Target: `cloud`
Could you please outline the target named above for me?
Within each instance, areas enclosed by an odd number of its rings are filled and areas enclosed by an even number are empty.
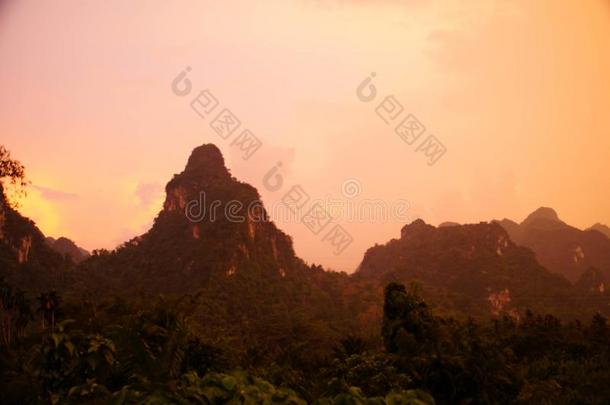
[[[32,188],[39,192],[43,198],[49,200],[58,201],[75,200],[80,197],[76,194],[62,191],[49,188],[44,186],[32,185]]]
[[[163,191],[163,186],[158,183],[141,183],[137,185],[135,193],[139,200],[142,205],[147,206],[154,202],[162,195]]]

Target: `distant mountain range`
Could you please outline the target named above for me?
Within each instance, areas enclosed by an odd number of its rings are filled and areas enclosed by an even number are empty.
[[[206,299],[205,322],[229,328],[245,328],[238,333],[264,334],[275,317],[288,317],[326,325],[328,335],[340,335],[349,322],[376,328],[382,313],[382,290],[389,281],[418,282],[425,298],[441,311],[460,316],[495,316],[503,314],[519,317],[528,309],[553,313],[565,318],[587,317],[597,311],[608,312],[610,297],[605,285],[610,269],[610,242],[599,225],[593,230],[582,231],[564,224],[550,208],[540,208],[520,224],[507,220],[469,225],[446,223],[437,228],[418,220],[402,228],[400,238],[369,248],[355,274],[329,272],[316,265],[308,265],[295,254],[291,239],[270,221],[255,188],[232,177],[218,148],[213,145],[203,145],[193,150],[184,169],[167,183],[165,202],[151,229],[111,252],[100,250],[91,255],[66,238],[46,239],[34,224],[9,207],[3,196],[0,205],[0,275],[19,281],[27,287],[40,289],[57,286],[69,291],[105,296],[123,293],[164,294],[197,294]],[[233,204],[231,221],[225,214],[228,204]],[[248,324],[248,319],[263,319],[265,323]]]
[[[62,255],[70,257],[76,264],[81,262],[90,256],[90,253],[86,250],[77,246],[73,241],[67,238],[63,237],[56,239],[47,236],[46,240],[47,244],[54,250]]]
[[[539,262],[551,272],[560,274],[573,283],[578,283],[586,273],[597,272],[600,283],[597,287],[605,288],[605,284],[610,278],[610,239],[605,232],[608,228],[599,224],[583,231],[567,224],[561,220],[553,209],[544,207],[532,212],[521,224],[505,219],[497,222],[505,229],[516,244],[530,248],[535,252]]]
[[[517,316],[528,309],[545,312],[551,312],[570,319],[579,313],[592,314],[599,310],[607,310],[608,293],[586,289],[582,286],[573,286],[562,276],[551,273],[537,262],[535,255],[530,249],[516,245],[511,239],[508,232],[496,223],[434,227],[418,220],[402,228],[400,238],[371,248],[367,251],[355,277],[360,279],[379,280],[383,283],[395,280],[405,283],[416,281],[422,284],[429,300],[438,305],[464,313],[481,315],[507,313]],[[592,282],[598,282],[597,275],[590,276]]]

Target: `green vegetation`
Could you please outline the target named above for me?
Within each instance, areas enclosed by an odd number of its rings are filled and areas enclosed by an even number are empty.
[[[25,293],[2,281],[0,311],[2,343],[0,350],[0,402],[4,404],[45,403],[188,404],[253,403],[388,404],[487,403],[606,403],[610,395],[609,379],[610,329],[604,317],[598,315],[587,325],[576,322],[564,324],[554,317],[528,314],[521,321],[506,316],[481,325],[472,319],[463,321],[435,316],[414,287],[407,289],[401,284],[391,283],[386,287],[381,337],[366,340],[355,330],[331,344],[323,326],[302,329],[302,333],[287,334],[280,347],[273,349],[260,337],[258,344],[236,334],[229,324],[214,325],[226,334],[217,334],[206,322],[205,299],[200,295],[157,299],[116,297],[96,303],[84,299],[62,298],[52,292],[30,300]],[[249,321],[262,327],[290,330],[296,321],[292,315],[272,314]],[[315,337],[326,346],[316,348]],[[34,312],[36,300],[40,309]]]

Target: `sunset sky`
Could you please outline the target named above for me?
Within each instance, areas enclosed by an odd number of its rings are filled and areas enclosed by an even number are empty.
[[[345,180],[359,184],[360,193],[351,200],[408,201],[407,218],[363,221],[337,220],[355,239],[341,256],[301,223],[277,220],[279,227],[294,238],[297,255],[336,270],[353,271],[367,248],[399,236],[401,226],[419,217],[435,225],[443,221],[474,222],[506,217],[519,221],[539,206],[553,206],[565,222],[585,229],[598,221],[610,225],[610,3],[605,0],[475,1],[447,0],[242,1],[0,0],[0,141],[25,165],[32,184],[20,210],[50,236],[68,236],[86,249],[111,248],[149,228],[164,199],[164,187],[174,174],[182,171],[192,148],[207,142],[219,146],[234,177],[256,186],[268,207],[278,203],[290,186],[300,184],[313,199],[341,198]],[[189,106],[191,99],[206,88],[264,143],[260,150],[246,162],[231,141],[220,138]],[[447,147],[447,153],[431,167],[423,154],[404,142],[374,111],[384,97],[392,95]],[[280,161],[285,188],[274,192],[263,188],[263,176]],[[172,92],[171,82],[188,65],[193,92],[180,98]],[[378,96],[367,104],[356,97],[356,87],[373,72]]]

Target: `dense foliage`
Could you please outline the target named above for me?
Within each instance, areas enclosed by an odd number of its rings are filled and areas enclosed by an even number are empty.
[[[26,294],[2,281],[1,286],[0,325],[3,338],[0,350],[0,402],[4,404],[41,403],[236,403],[403,404],[460,403],[606,403],[610,395],[609,379],[610,329],[604,317],[597,315],[587,325],[576,322],[565,324],[555,317],[528,313],[521,321],[505,316],[483,324],[470,319],[463,321],[436,316],[419,295],[415,285],[408,289],[393,282],[386,286],[383,321],[378,339],[364,339],[355,329],[341,337],[318,336],[318,347],[312,340],[325,329],[303,329],[301,333],[288,333],[296,325],[286,324],[292,317],[269,314],[249,321],[261,327],[283,328],[284,338],[275,349],[262,339],[258,343],[236,333],[240,325],[206,325],[205,300],[202,295],[149,299],[145,297],[116,297],[98,302],[72,297],[61,298],[54,291],[29,300]],[[208,330],[219,327],[221,334]]]

